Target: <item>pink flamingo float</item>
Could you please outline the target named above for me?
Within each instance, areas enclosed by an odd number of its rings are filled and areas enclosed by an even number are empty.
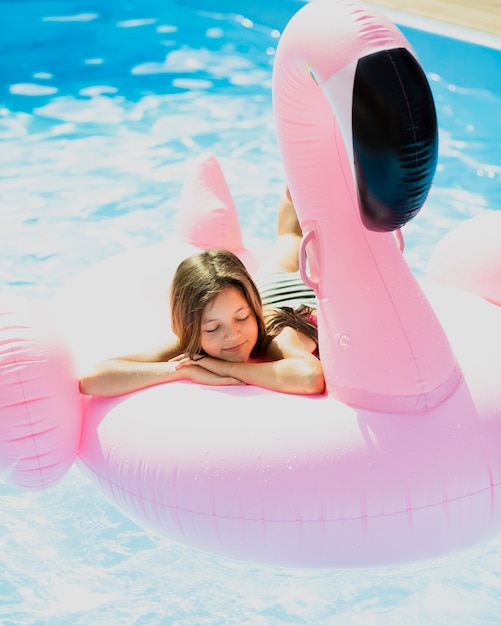
[[[460,279],[474,263],[469,257],[457,273],[465,247],[475,256],[480,246],[450,245],[435,257],[428,280],[420,284],[412,274],[392,234],[416,214],[426,198],[437,162],[437,135],[435,111],[426,78],[408,42],[393,23],[365,4],[346,0],[316,0],[302,7],[284,30],[274,62],[273,95],[279,145],[304,234],[301,255],[303,278],[317,290],[320,350],[328,391],[319,397],[292,396],[250,387],[214,387],[172,382],[114,399],[82,398],[77,391],[77,375],[91,360],[139,349],[162,339],[169,326],[166,296],[173,271],[182,258],[200,247],[226,247],[239,254],[254,272],[258,256],[244,247],[234,203],[217,160],[208,154],[198,158],[185,181],[177,236],[162,244],[116,257],[93,267],[65,287],[50,306],[52,322],[16,303],[4,303],[0,336],[0,465],[4,478],[23,488],[44,488],[60,479],[74,461],[118,508],[141,525],[195,547],[240,559],[288,566],[349,567],[389,564],[433,557],[473,545],[501,532],[501,280],[481,285],[485,269],[498,278],[501,266],[499,253],[483,256],[464,284]]]

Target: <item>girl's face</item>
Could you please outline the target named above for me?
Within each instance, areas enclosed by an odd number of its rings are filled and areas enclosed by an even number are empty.
[[[228,287],[216,296],[206,306],[203,311],[201,323],[201,346],[207,355],[227,361],[240,362],[247,362],[258,338],[258,327],[256,318],[246,299],[237,287]]]

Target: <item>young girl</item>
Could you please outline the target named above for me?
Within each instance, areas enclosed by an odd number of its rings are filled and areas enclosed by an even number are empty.
[[[323,392],[325,384],[321,365],[317,355],[317,337],[314,308],[300,304],[301,296],[313,302],[311,294],[304,294],[304,284],[300,290],[297,309],[280,304],[280,308],[263,308],[259,291],[243,264],[233,253],[222,250],[208,250],[187,258],[178,266],[171,288],[171,325],[177,339],[174,344],[151,354],[133,355],[105,360],[80,380],[80,391],[85,394],[104,396],[115,396],[165,382],[183,380],[212,385],[227,385],[250,384],[276,391],[299,394],[318,394]],[[286,196],[279,207],[278,272],[293,277],[300,234],[290,198]],[[293,305],[295,300],[289,297],[288,304]],[[270,290],[269,297],[272,302],[274,297]]]

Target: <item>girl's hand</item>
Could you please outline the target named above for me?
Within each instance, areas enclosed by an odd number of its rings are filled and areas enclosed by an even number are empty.
[[[186,353],[182,353],[168,360],[170,361],[168,362],[175,363],[175,369],[179,370],[184,367],[190,365],[194,365],[203,359],[205,355],[196,355],[193,359]]]
[[[197,355],[193,358],[190,358],[187,354],[183,354],[171,360],[176,362],[176,369],[178,370],[187,366],[197,366],[206,370],[220,377],[231,377],[231,362],[204,355]]]
[[[181,354],[169,361],[174,362],[176,370],[184,370],[185,378],[193,382],[202,384],[223,386],[224,385],[241,385],[246,384],[240,380],[230,376],[225,375],[223,371],[217,372],[213,370],[217,368],[204,367],[204,363],[208,366],[210,362],[218,360],[202,355],[193,359],[186,354]],[[224,367],[224,366],[221,367],[221,371]]]
[[[227,376],[220,376],[209,371],[202,367],[195,365],[189,367],[188,379],[192,382],[201,384],[218,386],[241,385],[246,384],[235,378]]]

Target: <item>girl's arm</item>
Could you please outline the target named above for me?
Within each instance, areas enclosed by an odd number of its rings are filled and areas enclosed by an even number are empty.
[[[180,349],[176,344],[158,352],[150,354],[140,354],[108,359],[100,363],[91,371],[80,379],[79,384],[81,393],[86,395],[107,396],[117,396],[155,385],[183,379],[202,384],[221,385],[233,385],[242,384],[242,382],[227,376],[222,376],[193,364],[179,369],[177,361],[169,361],[180,353]]]
[[[221,376],[228,376],[239,380],[245,383],[276,391],[293,394],[322,394],[325,389],[324,375],[320,361],[310,351],[314,342],[303,334],[289,327],[285,327],[271,344],[266,356],[270,361],[238,363],[220,360],[209,357],[204,357],[195,364]],[[179,367],[191,366],[195,363],[187,358],[184,363],[180,362]]]

